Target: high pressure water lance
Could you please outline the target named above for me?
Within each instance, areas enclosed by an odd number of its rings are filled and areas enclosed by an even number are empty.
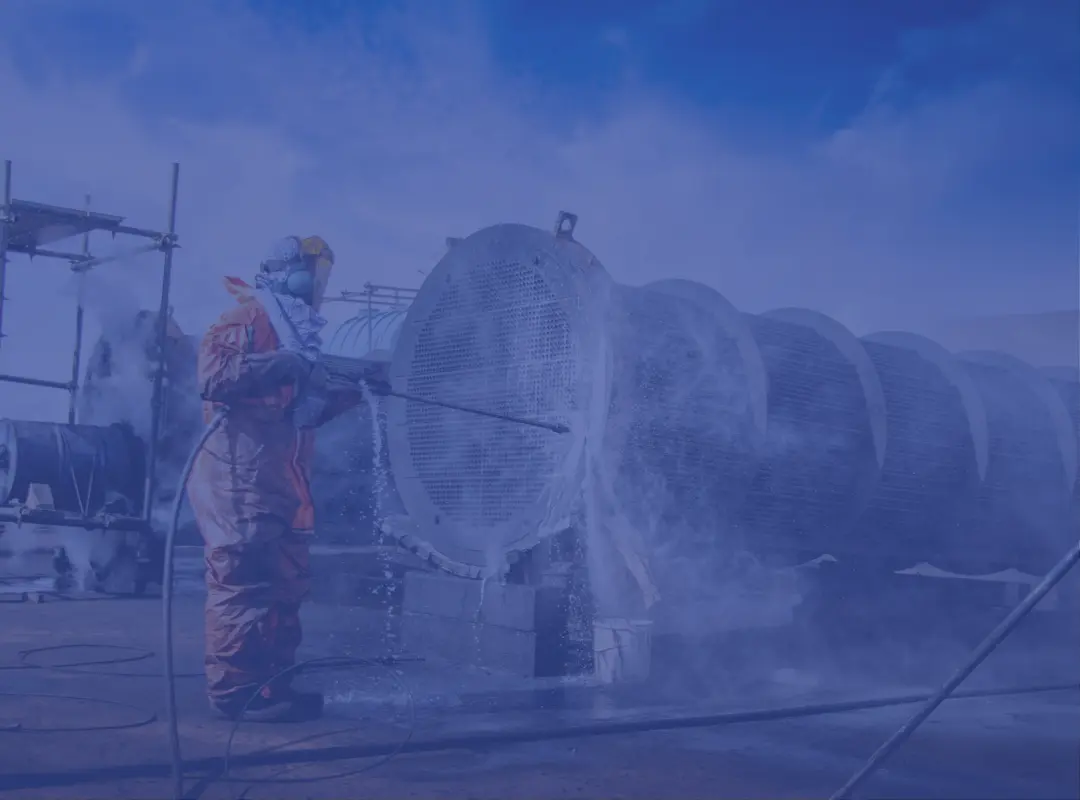
[[[394,397],[407,401],[459,411],[465,413],[547,430],[560,434],[570,433],[570,427],[559,423],[551,423],[539,420],[519,417],[482,410],[394,391],[385,388],[381,391],[376,387],[372,393],[381,396]]]
[[[193,447],[178,480],[164,546],[164,566],[162,579],[164,658],[164,677],[166,685],[167,723],[172,771],[174,800],[184,800],[183,760],[179,736],[175,676],[173,627],[173,588],[175,568],[174,554],[180,516],[188,483],[196,459],[210,437],[223,424],[228,412],[220,411],[215,415]],[[387,383],[374,379],[367,381],[350,381],[351,385],[356,386],[362,383],[375,395],[396,397],[408,402],[418,402],[505,421],[545,429],[560,434],[569,432],[569,428],[564,425],[494,413],[392,391]]]
[[[394,397],[405,401],[443,408],[469,414],[547,430],[560,434],[570,433],[570,428],[563,424],[493,412],[393,390],[385,378],[386,365],[378,362],[320,354],[319,364],[325,370],[328,383],[335,387],[354,388],[363,382],[375,396]]]

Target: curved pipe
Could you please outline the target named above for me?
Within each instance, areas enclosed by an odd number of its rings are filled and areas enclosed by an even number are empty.
[[[735,343],[746,371],[752,419],[757,433],[761,436],[765,435],[767,428],[768,376],[758,345],[742,315],[721,293],[709,286],[695,281],[674,278],[656,281],[646,285],[644,289],[661,292],[693,303],[711,313]]]
[[[354,328],[358,323],[358,317],[352,317],[343,322],[334,332],[327,347],[327,351],[333,353],[345,353],[347,349],[342,346],[342,342],[352,333]]]
[[[967,415],[976,461],[979,480],[984,482],[989,461],[989,428],[984,404],[976,386],[959,361],[941,345],[925,337],[914,333],[886,331],[875,333],[862,337],[866,341],[909,350],[936,366],[958,391]]]
[[[395,324],[399,319],[403,321],[406,313],[405,309],[390,309],[386,310],[364,311],[348,319],[339,326],[331,338],[327,349],[328,353],[354,357],[360,355],[367,356],[369,351],[382,349],[391,350]],[[364,337],[370,337],[371,348],[364,341]],[[390,338],[389,342],[383,342],[384,338]]]
[[[957,355],[961,360],[996,368],[1016,374],[1035,392],[1046,408],[1054,428],[1066,484],[1066,493],[1071,492],[1077,477],[1078,461],[1077,443],[1074,424],[1067,408],[1061,396],[1053,387],[1046,376],[1036,368],[1013,356],[995,351],[966,351]]]

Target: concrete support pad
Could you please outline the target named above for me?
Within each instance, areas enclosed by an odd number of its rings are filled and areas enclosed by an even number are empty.
[[[436,574],[410,572],[405,575],[402,622],[402,643],[407,651],[430,658],[528,677],[561,674],[565,664],[566,614],[564,589],[486,582]]]
[[[412,612],[404,612],[401,621],[402,639],[405,650],[430,659],[437,659],[459,665],[469,665],[522,677],[531,677],[535,674],[536,660],[536,634],[487,624],[475,624],[468,621]]]

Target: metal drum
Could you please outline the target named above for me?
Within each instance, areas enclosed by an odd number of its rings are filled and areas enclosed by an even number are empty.
[[[43,484],[51,488],[54,509],[91,517],[105,510],[114,513],[132,515],[139,513],[145,476],[145,459],[142,443],[126,425],[95,426],[9,420],[0,420],[0,505],[26,502],[31,484]]]

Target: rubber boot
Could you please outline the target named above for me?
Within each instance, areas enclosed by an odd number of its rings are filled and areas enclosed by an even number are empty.
[[[267,723],[285,723],[311,721],[321,717],[324,704],[323,694],[316,692],[303,692],[290,689],[273,692],[263,690],[245,704],[238,703],[220,704],[211,702],[212,708],[229,720]]]

